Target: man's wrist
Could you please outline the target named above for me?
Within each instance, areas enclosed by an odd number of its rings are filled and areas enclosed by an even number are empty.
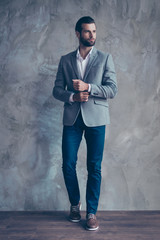
[[[75,96],[76,98],[75,94],[75,92],[72,97],[73,101],[75,102],[76,101]]]

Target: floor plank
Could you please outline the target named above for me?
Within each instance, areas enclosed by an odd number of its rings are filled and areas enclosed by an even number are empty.
[[[78,223],[73,223],[68,220],[68,212],[59,211],[53,212],[49,211],[33,212],[9,212],[0,212],[0,240],[61,240],[59,239],[68,240],[79,240],[81,239],[86,240],[90,239],[97,240],[160,240],[160,211],[100,211],[96,214],[99,221],[100,227],[99,231],[90,232],[85,230],[85,212],[82,212],[82,220]]]

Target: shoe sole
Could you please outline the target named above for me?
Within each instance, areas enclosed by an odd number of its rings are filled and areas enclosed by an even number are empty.
[[[99,229],[99,226],[95,228],[90,228],[86,226],[86,230],[91,231],[95,231]]]
[[[74,220],[69,218],[70,221],[76,223],[81,221],[81,219],[77,220]]]

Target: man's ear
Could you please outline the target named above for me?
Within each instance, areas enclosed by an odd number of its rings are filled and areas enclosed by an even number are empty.
[[[78,39],[80,39],[80,33],[77,31],[75,32]]]

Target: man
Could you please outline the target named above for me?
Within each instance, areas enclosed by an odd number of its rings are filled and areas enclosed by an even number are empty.
[[[115,71],[111,54],[105,54],[99,51],[94,47],[96,39],[96,27],[94,19],[88,16],[79,19],[75,26],[76,35],[79,41],[79,48],[75,51],[61,57],[56,78],[55,85],[53,89],[53,96],[57,99],[64,102],[63,128],[62,147],[63,164],[62,166],[64,178],[69,198],[71,204],[69,217],[72,222],[79,222],[81,218],[80,211],[81,204],[80,201],[80,195],[78,181],[76,171],[77,154],[83,133],[87,144],[87,167],[88,175],[86,193],[86,204],[87,208],[86,219],[86,230],[97,230],[99,226],[96,215],[100,193],[101,177],[101,165],[103,153],[105,136],[105,125],[109,123],[109,118],[108,99],[114,97],[117,92],[117,85]]]

